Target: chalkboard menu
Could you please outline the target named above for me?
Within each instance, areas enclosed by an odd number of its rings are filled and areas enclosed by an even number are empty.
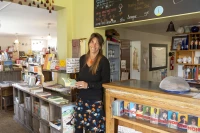
[[[129,22],[142,20],[156,18],[175,15],[188,13],[200,11],[200,0],[94,0],[94,27],[98,27],[102,26]]]

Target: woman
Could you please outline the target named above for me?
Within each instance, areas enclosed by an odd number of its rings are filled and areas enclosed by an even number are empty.
[[[178,121],[177,114],[176,112],[172,112],[171,115],[171,117],[168,122],[168,127],[170,128],[177,129],[177,123],[178,125],[177,119]]]
[[[75,112],[75,133],[83,133],[83,127],[86,131],[95,132],[104,132],[105,130],[105,115],[102,102],[103,100],[103,89],[102,84],[104,83],[108,83],[110,80],[110,67],[108,59],[104,56],[103,55],[102,47],[104,42],[103,38],[100,34],[96,33],[93,33],[90,38],[88,44],[89,49],[87,53],[87,54],[84,55],[80,57],[80,70],[76,85],[76,86],[79,90],[79,92],[77,102],[77,108]]]

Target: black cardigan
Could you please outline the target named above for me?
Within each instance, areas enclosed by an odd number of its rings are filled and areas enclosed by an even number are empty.
[[[99,63],[99,66],[95,75],[92,75],[92,71],[91,73],[90,68],[87,64],[85,66],[86,59],[86,55],[84,55],[80,57],[80,70],[79,74],[77,78],[77,81],[84,81],[88,83],[88,88],[86,89],[80,89],[79,92],[78,97],[83,99],[84,100],[98,100],[96,101],[102,100],[103,93],[103,89],[102,84],[105,83],[109,83],[110,81],[110,65],[108,60],[104,55],[101,59]]]

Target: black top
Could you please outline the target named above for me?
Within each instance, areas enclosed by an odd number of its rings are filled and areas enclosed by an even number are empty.
[[[98,100],[96,101],[102,100],[103,96],[103,89],[102,84],[110,82],[110,65],[108,60],[104,55],[101,59],[99,63],[99,66],[95,75],[92,75],[92,73],[89,66],[86,64],[85,66],[86,59],[86,55],[84,55],[80,57],[80,70],[79,75],[77,79],[77,81],[84,81],[88,83],[88,89],[81,89],[79,90],[79,94],[78,96],[84,100]]]

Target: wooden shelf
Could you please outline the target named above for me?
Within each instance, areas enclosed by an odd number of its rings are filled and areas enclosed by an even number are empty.
[[[176,64],[180,65],[193,66],[200,66],[200,64],[194,64],[182,63],[178,63]]]
[[[178,130],[169,128],[164,126],[153,124],[150,123],[150,122],[142,120],[131,118],[130,118],[127,116],[113,116],[113,118],[124,122],[127,123],[131,124],[147,129],[162,133],[184,133]]]
[[[200,49],[194,49],[192,50],[177,50],[177,52],[190,52],[199,51],[200,53]]]
[[[187,35],[191,35],[200,34],[200,32],[191,33],[193,32],[189,33],[185,33],[179,34],[181,33],[175,34],[176,36]]]

